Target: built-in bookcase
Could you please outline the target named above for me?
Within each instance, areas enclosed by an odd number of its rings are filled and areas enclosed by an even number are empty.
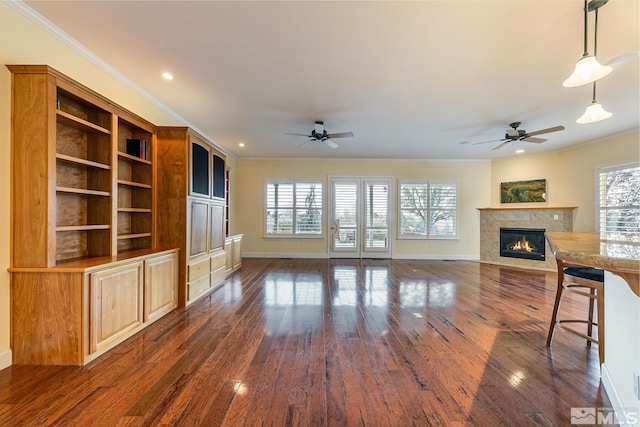
[[[56,219],[55,238],[55,261],[110,255],[111,205],[112,196],[111,177],[113,170],[111,163],[112,138],[111,113],[57,86],[56,93],[55,182]]]
[[[7,66],[13,73],[13,112],[14,122],[12,171],[14,220],[13,261],[15,266],[30,267],[51,267],[68,261],[115,255],[132,250],[153,248],[153,146],[156,127],[47,66]]]
[[[8,65],[12,74],[11,191],[11,328],[13,362],[20,364],[86,364],[176,307],[178,299],[178,249],[155,246],[154,158],[156,138],[154,125],[47,66]]]
[[[152,132],[141,128],[123,119],[118,119],[118,167],[117,190],[118,194],[117,205],[117,249],[118,253],[129,250],[148,248],[152,247],[152,230],[153,226],[152,217],[152,175],[151,149],[154,136]],[[131,151],[132,146],[137,148]]]

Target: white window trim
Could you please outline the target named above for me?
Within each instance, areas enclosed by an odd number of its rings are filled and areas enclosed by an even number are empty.
[[[325,232],[326,198],[326,184],[324,179],[286,179],[268,178],[264,180],[263,191],[263,202],[264,200],[263,215],[264,219],[263,234],[263,239],[326,239]],[[294,184],[293,217],[293,232],[290,234],[285,234],[267,233],[267,227],[268,222],[266,214],[268,208],[267,203],[268,198],[267,194],[268,190],[268,185],[273,183],[284,184]],[[320,199],[322,204],[320,209],[323,217],[320,223],[322,231],[318,234],[304,233],[296,233],[295,212],[296,214],[295,197],[296,184],[320,184],[322,192]]]
[[[595,193],[595,231],[599,233],[601,232],[600,226],[601,222],[600,209],[601,211],[600,198],[600,174],[605,173],[627,169],[636,168],[640,168],[640,161],[632,162],[601,167],[597,167],[595,171],[595,175],[594,179],[595,183],[594,189]]]
[[[403,179],[397,181],[397,230],[397,240],[459,240],[459,208],[460,204],[459,197],[459,180],[433,179]],[[427,223],[427,235],[404,234],[403,236],[401,229],[401,213],[402,209],[401,200],[402,194],[401,189],[403,184],[427,184],[427,190],[430,184],[455,184],[456,188],[456,206],[455,235],[449,236],[436,235],[434,236],[430,235],[428,231],[429,228]],[[427,203],[427,214],[429,211],[429,203]]]

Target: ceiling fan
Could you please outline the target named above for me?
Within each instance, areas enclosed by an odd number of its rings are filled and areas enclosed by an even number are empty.
[[[517,141],[521,141],[535,143],[541,143],[547,141],[547,139],[534,137],[534,136],[564,130],[565,126],[557,126],[532,132],[528,132],[518,128],[521,124],[521,122],[514,122],[509,125],[512,129],[507,130],[504,138],[476,143],[474,145],[500,141],[502,143],[491,150],[496,150],[503,147],[511,142]]]
[[[298,146],[302,147],[313,142],[319,141],[324,143],[331,148],[336,148],[340,146],[331,139],[340,138],[352,137],[354,136],[353,132],[349,132],[337,133],[329,134],[324,127],[323,121],[316,121],[310,135],[301,134],[295,133],[284,133],[290,135],[304,136],[310,139]]]

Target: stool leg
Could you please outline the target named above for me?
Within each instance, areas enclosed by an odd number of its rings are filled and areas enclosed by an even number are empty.
[[[550,324],[549,329],[546,345],[548,348],[550,345],[552,340],[554,329],[556,325],[559,306],[563,290],[564,275],[562,261],[556,259],[558,272],[557,288],[554,306]]]
[[[594,303],[594,295],[597,299],[597,295],[595,295],[595,289],[591,287],[590,291],[590,295],[593,296],[589,299],[588,320],[587,335],[592,338],[593,326]],[[587,346],[591,347],[591,341],[587,339]],[[599,316],[598,319],[599,321]]]
[[[598,327],[598,341],[599,359],[601,366],[605,360],[605,339],[604,298],[604,284],[600,283],[597,289],[596,294],[597,315],[598,317],[597,321]]]

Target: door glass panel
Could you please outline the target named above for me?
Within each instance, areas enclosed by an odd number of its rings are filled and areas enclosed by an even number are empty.
[[[366,224],[365,249],[380,248],[387,248],[389,244],[389,189],[388,184],[374,183],[367,183],[365,187],[365,218]]]
[[[358,245],[357,220],[358,192],[357,194],[358,185],[355,183],[334,183],[334,217],[337,227],[337,231],[334,235],[334,248],[356,248]]]

